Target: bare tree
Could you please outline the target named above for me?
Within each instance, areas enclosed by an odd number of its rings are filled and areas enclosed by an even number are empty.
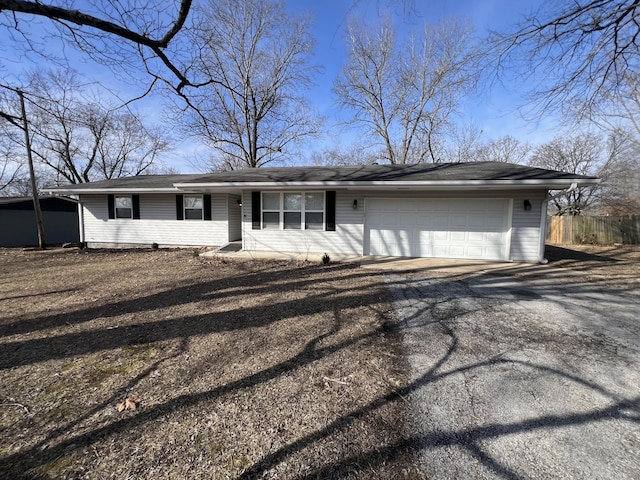
[[[573,137],[565,136],[558,136],[551,141],[536,148],[530,159],[530,165],[548,169],[583,175],[593,175],[603,179],[599,185],[586,187],[580,187],[554,199],[555,215],[579,215],[605,201],[606,197],[616,190],[616,184],[624,173],[624,149],[626,145],[623,136],[610,136],[608,141],[603,141],[601,136],[590,133],[584,133]]]
[[[475,152],[475,161],[496,162],[523,164],[527,163],[527,158],[531,150],[531,146],[518,140],[510,135],[504,136],[490,141],[480,146]]]
[[[157,163],[157,156],[168,149],[169,143],[166,133],[158,127],[150,128],[145,127],[140,118],[129,112],[120,112],[106,111],[102,113],[98,110],[94,116],[86,116],[87,121],[86,126],[91,133],[92,142],[97,150],[95,171],[99,177],[108,179],[126,176],[135,176],[151,170]]]
[[[323,166],[339,166],[362,165],[372,164],[376,162],[377,157],[369,151],[364,146],[356,144],[348,147],[336,146],[315,151],[311,154],[310,158],[314,165]]]
[[[611,215],[620,215],[637,214],[640,210],[640,143],[637,132],[618,129],[610,133],[608,140],[608,147],[609,155],[616,155],[611,161],[607,162],[599,172],[599,176],[603,179],[603,184],[599,194],[599,206],[600,213]]]
[[[271,162],[284,160],[295,151],[295,147],[301,139],[318,133],[318,122],[310,114],[302,92],[311,84],[315,68],[308,64],[313,44],[306,19],[289,15],[283,3],[258,0],[249,0],[239,3],[232,0],[216,0],[199,9],[192,32],[191,46],[195,56],[189,70],[201,88],[186,88],[184,99],[187,104],[181,112],[186,134],[198,136],[217,152],[212,168],[235,169],[241,167],[259,167]]]
[[[29,75],[28,99],[30,99],[29,118],[33,153],[38,162],[54,171],[56,183],[81,183],[99,179],[141,174],[151,166],[159,154],[168,148],[167,135],[158,130],[146,128],[136,115],[128,111],[119,111],[106,108],[102,102],[86,99],[86,87],[78,82],[72,71],[41,72],[37,71]],[[7,131],[7,137],[17,144],[23,145],[23,139],[17,131]],[[3,110],[12,111],[16,106],[6,102]]]
[[[85,2],[80,10],[70,3],[66,2],[55,4],[24,0],[0,0],[0,25],[11,32],[25,52],[33,52],[46,56],[51,54],[38,44],[31,32],[23,28],[33,18],[47,18],[57,33],[68,44],[74,44],[93,59],[112,67],[119,66],[128,72],[135,57],[143,62],[143,70],[152,75],[153,81],[169,76],[164,74],[167,70],[174,81],[173,86],[178,91],[190,83],[176,62],[170,58],[169,46],[184,26],[191,9],[192,0],[184,0],[151,6],[146,2],[131,0],[100,2]],[[158,65],[162,66],[164,72],[157,70]]]
[[[434,27],[425,26],[421,34],[413,34],[406,40],[399,42],[394,27],[389,19],[384,19],[377,25],[369,25],[353,20],[348,27],[348,62],[334,85],[334,91],[341,106],[353,112],[352,123],[361,127],[382,150],[382,159],[393,164],[414,163],[438,160],[436,145],[443,135],[461,99],[475,84],[478,72],[476,65],[478,54],[468,25],[452,20],[440,23]]]
[[[529,74],[538,74],[540,79],[534,92],[534,98],[540,101],[542,110],[559,109],[563,112],[590,109],[605,97],[618,91],[627,71],[638,72],[640,56],[640,3],[636,0],[589,0],[585,1],[565,0],[547,0],[535,13],[525,18],[515,33],[507,35],[501,35],[496,38],[495,50],[500,55],[499,64],[510,68],[509,60],[515,60],[516,64]]]
[[[7,145],[3,141],[0,145],[0,195],[12,195],[17,188],[20,182],[24,180],[25,170],[23,163],[19,161],[11,145]]]
[[[439,141],[437,147],[431,146],[431,149],[436,155],[434,162],[472,162],[477,160],[477,152],[480,147],[482,132],[474,122],[467,122],[460,124],[451,124],[448,129],[449,133],[446,137]]]

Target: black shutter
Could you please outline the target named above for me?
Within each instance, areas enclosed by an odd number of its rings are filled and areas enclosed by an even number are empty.
[[[140,202],[139,195],[132,195],[132,209],[133,219],[140,219]]]
[[[108,218],[111,219],[115,219],[115,202],[114,195],[109,193],[108,198]]]
[[[336,211],[336,191],[326,191],[326,224],[325,231],[335,231],[336,229],[335,219]]]
[[[261,229],[261,193],[258,191],[251,192],[252,197],[252,229],[256,230],[257,229]]]
[[[212,220],[211,195],[207,194],[206,194],[204,195],[203,196],[203,212],[204,220]]]
[[[176,195],[176,219],[179,220],[183,220],[184,218],[183,203],[183,195]]]

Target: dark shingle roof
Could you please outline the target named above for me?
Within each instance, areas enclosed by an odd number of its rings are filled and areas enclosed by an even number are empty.
[[[585,176],[513,164],[494,162],[477,162],[471,163],[415,164],[411,165],[370,165],[335,167],[287,167],[248,169],[208,174],[168,175],[156,175],[129,177],[54,188],[50,190],[72,191],[109,190],[154,190],[158,189],[171,190],[177,184],[185,188],[196,188],[200,185],[250,184],[271,183],[291,183],[295,184],[314,183],[359,183],[366,184],[370,182],[428,182],[429,184],[501,182],[510,183],[534,183],[542,185],[546,182],[550,184],[560,181],[579,180],[585,183],[593,183],[597,181],[596,177]]]
[[[106,180],[56,187],[51,187],[51,191],[58,189],[67,190],[71,189],[80,191],[84,190],[103,189],[138,188],[147,189],[170,188],[176,183],[187,181],[193,178],[199,178],[203,174],[175,174],[171,175],[143,175]]]
[[[477,162],[475,163],[453,163],[398,165],[369,165],[338,167],[289,167],[248,169],[200,176],[180,183],[254,182],[340,182],[419,181],[471,181],[512,180],[540,180],[582,178],[596,178],[526,166],[497,162]]]

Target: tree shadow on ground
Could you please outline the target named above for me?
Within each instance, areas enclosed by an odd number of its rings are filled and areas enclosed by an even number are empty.
[[[320,277],[318,267],[293,269],[287,265],[278,270],[244,273],[237,277],[179,287],[180,295],[176,297],[173,292],[165,292],[125,301],[122,305],[112,302],[104,306],[85,308],[68,315],[56,314],[48,325],[60,325],[64,318],[69,321],[67,333],[0,344],[1,367],[7,369],[59,359],[72,358],[129,345],[146,345],[174,339],[181,343],[156,360],[119,389],[72,421],[49,432],[46,437],[27,448],[2,458],[0,471],[5,471],[12,478],[37,478],[31,471],[74,450],[90,447],[105,438],[113,438],[149,424],[166,416],[168,412],[199,405],[230,393],[251,388],[289,374],[339,352],[367,342],[385,333],[386,326],[361,331],[360,335],[341,337],[343,311],[369,304],[372,319],[381,314],[372,307],[381,301],[382,286],[365,290],[359,289],[357,279],[370,276],[369,272],[358,270],[351,266],[338,265],[322,268]],[[148,378],[161,364],[182,354],[189,339],[213,333],[259,329],[279,321],[315,314],[332,318],[318,335],[312,336],[300,350],[296,349],[287,359],[232,381],[218,384],[205,391],[174,396],[155,406],[145,408],[132,416],[101,423],[89,429],[77,427],[84,421],[104,409],[123,396],[144,378]],[[180,305],[185,301],[197,303],[206,298],[216,302],[223,298],[257,294],[269,291],[271,300],[280,291],[279,300],[247,307],[231,302],[232,308],[184,317],[161,319],[152,318],[143,322],[135,318],[133,323],[105,330],[73,331],[72,327],[92,320],[106,310],[110,316],[124,315]],[[30,319],[28,332],[39,331],[42,323],[48,324],[46,315]],[[326,278],[342,277],[344,288],[335,288]],[[309,293],[303,297],[288,298],[288,292],[301,290]],[[182,294],[190,296],[186,301]]]
[[[185,340],[192,336],[223,331],[250,329],[295,316],[330,311],[333,319],[324,332],[308,340],[302,349],[283,361],[238,379],[201,392],[176,396],[159,405],[141,411],[132,417],[117,420],[77,434],[72,433],[75,422],[52,432],[42,441],[2,459],[3,464],[9,466],[14,478],[35,479],[28,471],[64,454],[71,448],[85,448],[106,437],[115,437],[124,432],[134,430],[161,418],[174,409],[197,405],[231,392],[253,387],[297,370],[388,331],[384,326],[326,345],[323,341],[338,334],[342,327],[340,310],[374,303],[379,300],[378,293],[345,289],[332,291],[331,301],[319,301],[328,295],[321,290],[302,301],[282,299],[278,303],[249,309],[237,308],[227,311],[126,326],[116,333],[101,332],[99,340],[94,338],[95,332],[68,333],[55,338],[28,340],[3,345],[2,358],[11,357],[20,365],[73,356],[131,344],[143,344],[169,339]],[[294,455],[329,437],[348,430],[354,424],[387,405],[404,401],[417,391],[465,372],[472,372],[508,365],[516,365],[574,383],[609,398],[609,405],[584,412],[574,412],[561,415],[542,415],[535,418],[507,423],[492,423],[425,434],[411,434],[404,438],[317,468],[296,478],[338,478],[365,473],[370,469],[387,462],[426,450],[449,446],[461,447],[498,478],[519,479],[521,475],[483,449],[482,442],[521,433],[577,426],[612,418],[636,424],[640,423],[640,397],[623,398],[591,380],[563,370],[497,355],[463,365],[457,365],[452,361],[461,348],[459,338],[453,326],[466,311],[442,308],[446,301],[435,298],[424,306],[418,305],[412,315],[401,319],[392,330],[402,335],[403,330],[426,325],[436,325],[447,340],[445,350],[419,377],[368,403],[335,418],[326,425],[271,452],[245,469],[239,479],[262,478],[272,469]],[[205,298],[220,298],[267,291],[276,285],[284,291],[312,284],[311,272],[301,269],[292,278],[273,272],[273,281],[264,282],[263,274],[254,272],[231,279],[222,289],[218,281],[180,287],[187,299],[165,298],[162,293],[119,305],[116,301],[106,309],[120,308],[119,314],[139,312],[183,302],[197,302]],[[118,392],[77,421],[90,416],[154,370],[165,358],[155,362]],[[79,310],[76,323],[88,322],[106,310],[102,307]],[[442,280],[456,296],[460,291],[458,278]],[[335,273],[341,272],[353,279],[371,272],[343,270],[337,265]],[[37,321],[47,322],[47,317],[38,317],[27,328],[37,328]],[[53,326],[63,321],[63,315],[54,315]],[[584,291],[586,286],[576,285],[566,287]],[[413,300],[421,299],[418,291]],[[5,361],[3,368],[12,367]]]
[[[483,442],[540,431],[549,431],[592,424],[611,419],[628,422],[632,425],[640,425],[640,396],[622,396],[587,378],[562,369],[506,357],[502,354],[456,367],[453,361],[460,349],[460,341],[453,326],[460,317],[475,312],[470,307],[464,311],[457,308],[443,310],[442,305],[453,298],[463,296],[465,288],[459,288],[460,280],[441,279],[438,290],[448,290],[451,297],[440,301],[435,297],[424,306],[417,307],[422,292],[413,292],[409,284],[398,285],[396,277],[390,288],[402,291],[401,295],[415,308],[412,314],[400,319],[395,329],[399,332],[436,325],[449,342],[445,353],[433,360],[431,366],[416,379],[386,395],[333,421],[323,429],[289,444],[265,457],[245,471],[239,478],[247,480],[262,478],[264,474],[294,454],[327,437],[348,429],[355,422],[387,404],[405,400],[417,392],[452,377],[465,373],[477,373],[483,370],[508,367],[516,367],[530,371],[532,375],[546,375],[569,385],[574,385],[607,399],[607,406],[594,407],[587,411],[578,411],[561,414],[547,413],[523,420],[510,422],[486,422],[480,425],[433,431],[427,434],[414,434],[398,442],[388,444],[360,455],[354,455],[343,460],[297,477],[298,479],[325,478],[342,478],[358,472],[366,472],[383,463],[405,456],[410,452],[418,456],[423,451],[452,447],[463,449],[493,476],[511,480],[527,478],[529,474],[516,471],[495,457],[483,447]],[[467,289],[466,294],[473,294]]]

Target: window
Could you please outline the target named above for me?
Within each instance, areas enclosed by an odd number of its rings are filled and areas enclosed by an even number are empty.
[[[283,211],[284,215],[283,229],[301,229],[302,209],[302,193],[283,193],[284,207]]]
[[[280,227],[280,193],[263,193],[262,200],[263,207],[262,220],[262,228],[267,229],[276,229]]]
[[[307,192],[305,195],[305,229],[314,230],[322,230],[324,223],[324,192]]]
[[[325,196],[324,192],[284,192],[282,193],[262,192],[262,228],[265,229],[322,230],[324,227],[324,213]]]
[[[118,196],[116,195],[114,200],[115,202],[115,218],[132,218],[133,207],[132,198],[131,196]]]
[[[202,196],[198,195],[184,195],[184,220],[203,220],[203,200]]]

